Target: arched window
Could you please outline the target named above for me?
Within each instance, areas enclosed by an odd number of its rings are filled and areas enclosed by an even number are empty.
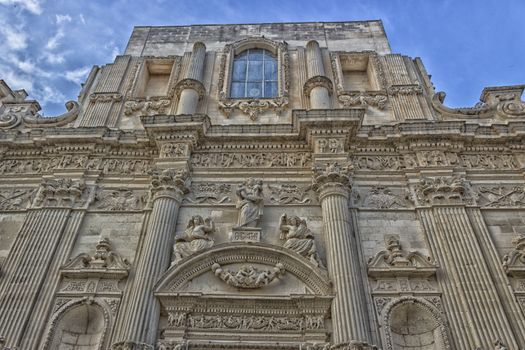
[[[251,48],[246,50],[235,56],[233,63],[233,70],[230,93],[230,98],[273,98],[278,96],[278,75],[277,60],[273,54],[269,51],[262,49]]]

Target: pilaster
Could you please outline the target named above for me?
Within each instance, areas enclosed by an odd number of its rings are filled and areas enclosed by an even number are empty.
[[[433,254],[441,268],[438,280],[443,293],[442,298],[450,325],[451,335],[457,349],[492,348],[496,339],[512,349],[523,347],[523,337],[519,321],[511,322],[514,318],[523,318],[517,313],[513,315],[506,311],[504,303],[509,304],[509,312],[517,311],[517,305],[513,308],[511,304],[515,304],[509,291],[496,287],[504,277],[489,266],[489,261],[495,259],[492,245],[489,241],[488,232],[481,223],[478,209],[465,207],[472,202],[469,195],[468,184],[458,175],[423,178],[414,188],[418,207],[417,211]]]
[[[333,344],[337,347],[363,349],[369,348],[370,332],[362,281],[361,268],[357,253],[357,249],[348,203],[351,183],[350,174],[351,167],[341,166],[337,161],[321,166],[314,167],[313,189],[318,193],[321,205],[324,225],[324,235],[327,253],[328,270],[334,286],[335,296],[332,305]]]
[[[190,59],[190,63],[185,78],[178,83],[176,87],[178,98],[177,114],[192,114],[196,113],[198,103],[204,94],[204,87],[202,83],[204,68],[204,64],[206,52],[206,48],[204,44],[200,42],[194,44]]]

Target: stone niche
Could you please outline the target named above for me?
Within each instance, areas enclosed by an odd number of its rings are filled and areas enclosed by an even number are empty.
[[[148,59],[144,61],[137,79],[134,93],[134,97],[139,98],[155,97],[168,95],[168,90],[175,64],[175,59],[166,59]]]

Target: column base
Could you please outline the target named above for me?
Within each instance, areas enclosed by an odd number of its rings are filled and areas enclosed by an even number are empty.
[[[330,350],[378,350],[378,347],[374,345],[371,345],[365,342],[357,341],[350,341],[350,342],[335,344],[331,346]]]
[[[132,341],[122,341],[112,344],[109,350],[154,350],[154,346],[149,344]]]

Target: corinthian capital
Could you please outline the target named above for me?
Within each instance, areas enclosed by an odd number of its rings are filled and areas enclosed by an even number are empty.
[[[455,176],[441,176],[439,177],[429,177],[421,179],[420,183],[415,188],[416,200],[419,205],[443,205],[466,204],[470,204],[472,200],[469,194],[468,185],[463,177]]]
[[[53,207],[70,208],[82,206],[87,202],[87,188],[82,180],[77,181],[66,178],[60,178],[58,179],[46,179],[42,181],[34,201],[33,204],[34,207]]]
[[[153,171],[151,177],[150,200],[153,201],[158,198],[165,197],[170,197],[180,202],[185,194],[189,192],[190,181],[188,172],[186,170],[168,169]]]
[[[325,166],[317,165],[313,166],[313,177],[312,188],[318,193],[321,198],[329,194],[340,194],[346,196],[348,196],[351,185],[351,172],[353,168],[351,165],[342,165],[337,162],[331,162],[324,165]]]

